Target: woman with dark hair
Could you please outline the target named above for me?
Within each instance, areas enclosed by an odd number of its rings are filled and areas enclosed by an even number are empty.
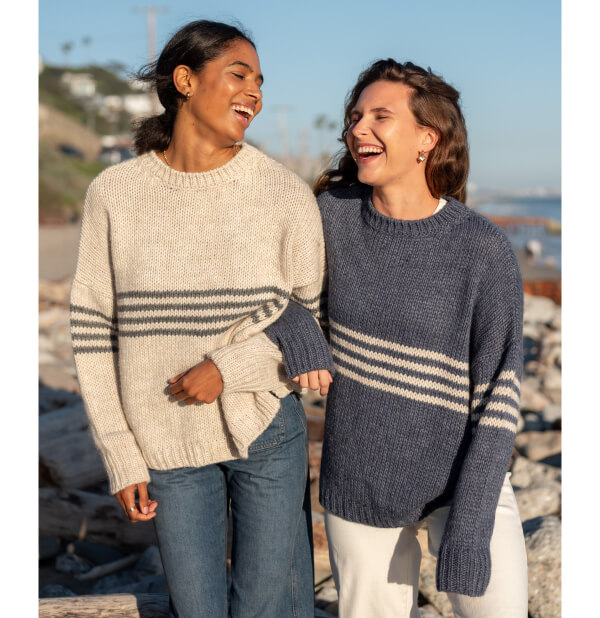
[[[237,28],[216,22],[198,21],[186,25],[168,42],[157,61],[139,76],[155,88],[165,113],[140,122],[134,138],[139,157],[105,170],[90,185],[84,207],[78,261],[71,294],[72,339],[80,384],[94,439],[105,464],[110,486],[131,522],[154,520],[170,594],[172,614],[181,618],[246,616],[281,618],[314,616],[306,418],[301,404],[283,369],[281,352],[261,331],[281,314],[290,297],[317,314],[325,268],[321,221],[316,201],[309,188],[296,175],[242,141],[246,128],[262,107],[262,74],[254,43]],[[286,363],[287,375],[326,393],[331,377],[323,367],[330,366],[326,344],[316,367],[300,356]],[[228,615],[226,564],[229,502],[233,521],[231,557],[231,611]]]
[[[437,559],[437,588],[448,593],[456,615],[471,618],[526,618],[528,601],[525,545],[518,510],[507,472],[519,416],[519,394],[522,363],[522,285],[518,262],[502,230],[464,205],[469,162],[466,129],[457,91],[430,70],[390,59],[377,61],[364,71],[346,101],[342,151],[338,164],[324,172],[315,185],[323,222],[328,268],[328,326],[337,375],[328,395],[321,469],[320,491],[341,618],[416,617],[421,552],[416,531],[428,530],[429,550]],[[267,329],[269,336],[283,338],[297,353],[302,341],[276,323]],[[295,319],[298,333],[314,328],[306,312]]]

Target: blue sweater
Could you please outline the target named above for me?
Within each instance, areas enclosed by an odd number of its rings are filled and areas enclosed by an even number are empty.
[[[452,504],[440,548],[437,569],[437,589],[481,597],[487,586],[492,568],[489,549],[498,497],[510,461],[519,413],[519,393],[522,363],[522,282],[517,261],[505,234],[488,220],[450,197],[442,210],[429,218],[413,221],[391,219],[374,210],[369,186],[360,185],[326,192],[318,197],[323,221],[329,273],[327,308],[330,342],[337,373],[328,395],[320,484],[320,500],[325,509],[347,520],[380,527],[412,525],[452,498]],[[289,348],[307,346],[307,329],[319,336],[307,311],[304,326],[294,329],[272,325],[265,332],[275,340],[285,339]],[[307,364],[291,368],[292,373],[316,368]]]

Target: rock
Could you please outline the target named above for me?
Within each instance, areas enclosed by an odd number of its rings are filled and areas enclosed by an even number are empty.
[[[54,307],[54,308],[39,312],[38,323],[38,329],[49,329],[59,324],[69,323],[69,312],[63,309]]]
[[[324,586],[315,596],[315,602],[318,606],[323,608],[332,603],[338,601],[338,595],[337,591],[335,587],[328,586]]]
[[[70,589],[62,585],[56,584],[49,584],[42,587],[39,593],[39,598],[53,598],[68,597],[77,596],[77,594]]]
[[[82,574],[88,572],[93,566],[88,560],[72,553],[63,553],[56,558],[55,565],[56,570],[62,573],[76,575]]]
[[[95,583],[92,589],[92,594],[107,594],[120,592],[124,588],[139,581],[132,570],[126,570],[118,573],[114,573],[101,578]]]
[[[168,588],[165,576],[163,575],[152,575],[131,583],[120,586],[115,586],[110,592],[115,594],[119,593],[134,594],[145,594],[149,593],[156,594],[168,594]]]
[[[144,552],[142,556],[135,566],[134,569],[136,576],[142,578],[147,576],[162,575],[164,574],[164,570],[159,549],[156,545],[150,545]]]
[[[515,446],[519,453],[531,460],[536,461],[540,461],[557,454],[561,452],[561,431],[545,431],[541,432],[531,431],[526,431],[516,436],[515,441]]]
[[[521,386],[520,406],[521,410],[528,410],[537,412],[541,412],[545,407],[551,403],[548,397],[541,392],[541,381],[539,377],[528,376],[523,379]]]
[[[82,401],[81,396],[74,392],[61,389],[50,388],[49,386],[41,385],[39,389],[39,402],[40,414],[64,406],[77,403]]]
[[[322,453],[322,441],[317,441],[309,440],[309,466],[310,476],[311,480],[318,480],[319,476]]]
[[[542,380],[542,387],[545,392],[559,391],[559,393],[562,389],[562,373],[560,369],[553,366],[548,368],[548,369]]]
[[[68,308],[71,283],[70,277],[60,281],[52,281],[41,279],[39,281],[39,295],[40,301],[50,305],[56,305]]]
[[[528,520],[523,525],[528,561],[529,611],[531,618],[559,618],[561,614],[561,527],[560,520],[553,516],[545,516]]]
[[[558,403],[552,403],[544,407],[541,414],[545,422],[551,425],[562,417],[562,405]]]
[[[522,413],[522,429],[517,428],[517,432],[519,433],[522,431],[530,432],[533,431],[537,432],[552,428],[550,424],[546,424],[541,416],[537,412],[527,411]]]
[[[524,323],[540,323],[548,325],[552,324],[556,318],[557,306],[551,299],[545,297],[526,294],[524,296]]]
[[[514,460],[511,469],[512,474],[510,480],[513,487],[525,488],[526,487],[543,485],[547,483],[561,483],[561,469],[538,462],[533,462],[525,457],[517,456]]]
[[[56,557],[62,550],[62,544],[60,538],[56,537],[44,536],[39,536],[39,560],[44,560]]]
[[[317,618],[333,618],[338,615],[336,614],[332,614],[323,610],[323,609],[316,607],[315,608],[314,613],[314,617]]]
[[[419,608],[420,616],[422,618],[440,618],[441,614],[439,614],[435,607],[430,604],[426,604]]]
[[[562,310],[560,306],[557,306],[555,309],[554,315],[549,325],[552,329],[560,331],[562,327]]]
[[[82,541],[75,540],[68,544],[67,549],[68,553],[74,553],[81,557],[86,559],[95,565],[106,564],[123,558],[125,554],[117,549],[103,545]]]
[[[454,614],[450,602],[446,593],[438,591],[436,587],[436,559],[427,551],[423,551],[421,565],[419,580],[419,591],[427,600],[439,613],[443,618],[453,618]]]
[[[519,510],[521,522],[523,522],[530,519],[547,515],[556,515],[560,513],[561,503],[561,493],[559,484],[552,485],[549,481],[546,485],[515,490],[515,495]]]

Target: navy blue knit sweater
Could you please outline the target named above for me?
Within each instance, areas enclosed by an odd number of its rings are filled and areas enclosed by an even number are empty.
[[[330,342],[337,373],[328,395],[320,483],[320,501],[327,510],[347,520],[384,528],[414,524],[452,497],[452,505],[440,548],[437,569],[437,589],[475,596],[484,594],[492,569],[489,547],[499,495],[511,456],[519,412],[519,393],[522,363],[522,283],[517,260],[504,233],[485,218],[450,197],[442,210],[429,218],[412,221],[391,219],[374,210],[370,188],[361,185],[323,193],[318,199],[323,220],[329,274],[328,315]],[[278,329],[277,323],[265,331],[273,338],[287,338],[288,345],[304,346],[307,339],[294,334],[312,327],[309,319],[301,329]],[[315,369],[306,365],[293,370]]]

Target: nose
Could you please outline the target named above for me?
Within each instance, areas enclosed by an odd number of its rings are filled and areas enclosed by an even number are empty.
[[[368,131],[364,117],[355,122],[350,130],[350,131],[355,137],[367,135],[366,134]]]
[[[250,84],[246,92],[248,96],[252,98],[258,102],[259,101],[263,98],[263,94],[258,85],[254,83],[255,84]]]

